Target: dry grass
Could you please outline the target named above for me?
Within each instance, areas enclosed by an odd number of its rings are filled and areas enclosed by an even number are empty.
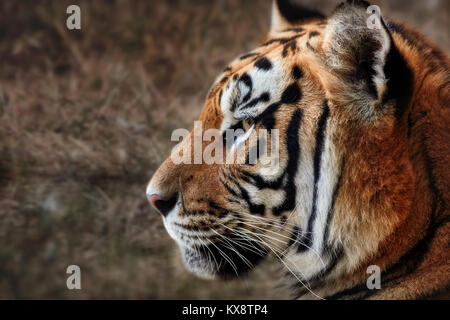
[[[232,58],[254,47],[268,30],[269,1],[143,1],[133,0],[55,1],[1,1],[0,9],[0,298],[284,298],[285,292],[273,290],[278,268],[271,262],[266,263],[246,279],[229,283],[203,281],[187,273],[180,264],[177,249],[166,233],[158,216],[149,208],[144,195],[145,186],[155,169],[168,154],[171,147],[169,140],[171,130],[181,127],[189,128],[201,109],[205,93],[215,77]],[[437,16],[425,24],[434,39],[448,52],[448,21],[448,10],[442,10],[445,0],[430,7]],[[403,6],[384,5],[398,13],[400,18],[412,19],[420,25],[424,18],[422,1],[413,6],[407,1],[401,1]],[[82,11],[82,31],[69,31],[65,28],[66,6],[75,3],[79,4]],[[72,263],[82,268],[82,291],[67,291],[65,268]],[[334,2],[321,1],[328,11]]]

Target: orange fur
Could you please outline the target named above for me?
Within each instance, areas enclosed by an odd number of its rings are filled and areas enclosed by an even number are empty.
[[[341,173],[341,182],[334,206],[334,213],[329,225],[330,244],[343,246],[343,257],[328,277],[313,287],[322,297],[348,291],[348,296],[352,297],[351,288],[365,282],[367,266],[378,265],[382,271],[382,290],[372,292],[367,297],[378,299],[406,299],[430,297],[449,288],[450,276],[450,228],[449,224],[450,180],[450,108],[450,79],[448,58],[416,32],[403,25],[397,24],[402,31],[391,31],[393,44],[412,72],[412,84],[410,101],[399,118],[394,113],[395,101],[381,101],[386,89],[380,81],[377,85],[378,95],[371,104],[371,109],[364,118],[355,109],[369,94],[359,99],[363,92],[354,91],[354,81],[347,76],[356,67],[350,64],[352,51],[344,55],[341,69],[333,69],[326,58],[331,46],[328,41],[333,41],[332,26],[321,19],[291,25],[283,20],[281,25],[301,26],[306,34],[290,41],[295,41],[292,52],[285,55],[286,47],[273,39],[293,37],[299,31],[272,30],[266,44],[252,51],[259,56],[282,62],[285,71],[299,65],[304,73],[300,81],[303,97],[292,106],[283,106],[274,114],[277,126],[284,134],[296,109],[302,110],[301,140],[302,158],[314,152],[315,132],[325,98],[329,103],[330,119],[327,129]],[[239,165],[175,165],[169,157],[150,182],[153,189],[162,190],[161,197],[180,192],[185,204],[178,216],[188,219],[191,225],[214,225],[217,219],[205,198],[230,211],[249,211],[248,207],[228,201],[229,192],[220,181],[222,169],[239,179]],[[209,95],[200,117],[204,129],[219,128],[225,116],[219,104],[219,97],[234,75],[242,75],[254,67],[255,58],[248,58],[232,63]],[[281,218],[289,224],[306,224],[307,217],[284,214]],[[280,241],[291,234],[286,231],[267,227],[266,233],[277,231],[273,237]],[[283,135],[281,147],[281,161],[284,166],[289,157]],[[270,192],[260,193],[258,199],[267,205],[271,201]],[[312,186],[297,186],[307,194]],[[299,259],[295,252],[286,255],[293,259]],[[203,212],[199,217],[188,212]],[[288,84],[288,74],[282,80]],[[247,169],[256,172],[258,166]],[[284,240],[284,249],[290,245]],[[319,34],[308,38],[314,32]],[[217,231],[225,233],[224,228]]]

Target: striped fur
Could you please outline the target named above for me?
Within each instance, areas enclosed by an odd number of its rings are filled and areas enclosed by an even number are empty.
[[[232,62],[218,78],[210,91],[200,118],[204,130],[238,128],[248,131],[248,138],[264,130],[279,129],[279,166],[270,169],[264,164],[174,164],[169,157],[154,175],[147,188],[147,195],[157,194],[169,204],[164,211],[164,225],[179,245],[187,269],[205,278],[229,278],[250,270],[268,255],[277,256],[286,272],[286,284],[291,287],[295,298],[361,299],[408,299],[432,297],[449,289],[450,277],[449,201],[450,119],[450,79],[448,58],[419,34],[404,25],[380,18],[381,29],[369,29],[366,25],[368,2],[350,1],[337,7],[328,19],[314,10],[302,10],[285,1],[274,1],[272,29],[263,45]],[[367,268],[376,264],[381,270],[381,290],[371,290],[366,286]],[[248,139],[232,150],[244,148],[248,159],[249,150],[258,146]],[[257,141],[273,147],[272,139]],[[185,138],[184,144],[193,142]]]

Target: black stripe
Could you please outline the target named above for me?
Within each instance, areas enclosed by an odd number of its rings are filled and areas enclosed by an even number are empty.
[[[372,291],[372,294],[376,292],[373,292],[378,290],[369,290],[367,287],[366,281],[362,283],[357,285],[351,288],[343,290],[337,293],[332,295],[325,298],[327,300],[336,300],[341,299],[347,297],[347,298],[360,299],[366,298],[371,292],[368,291]]]
[[[316,31],[313,31],[309,33],[308,38],[309,39],[311,39],[312,38],[320,35],[320,33]]]
[[[300,154],[299,136],[300,126],[302,115],[301,109],[296,109],[288,126],[286,134],[286,140],[288,156],[288,162],[287,167],[285,171],[285,175],[287,175],[287,181],[286,185],[284,189],[285,193],[285,199],[281,205],[276,207],[272,211],[273,215],[278,216],[282,214],[283,212],[293,210],[295,207],[295,203],[297,190],[295,182],[295,177],[298,169],[298,165]]]
[[[344,252],[343,247],[339,246],[335,252],[330,252],[331,258],[327,265],[321,270],[313,276],[306,280],[309,285],[309,290],[314,290],[323,284],[323,280],[327,277],[336,266],[342,257]],[[299,291],[294,299],[297,299],[310,291],[302,286],[300,291]],[[298,283],[295,284],[298,286]]]
[[[286,134],[286,141],[288,156],[288,163],[284,172],[275,182],[267,182],[261,177],[255,174],[252,174],[246,171],[240,171],[241,175],[239,178],[245,181],[244,176],[253,179],[260,189],[267,187],[272,189],[279,188],[281,185],[285,176],[287,176],[287,181],[284,188],[285,196],[283,203],[272,210],[273,215],[278,216],[284,212],[293,210],[295,208],[296,192],[295,178],[297,171],[300,154],[299,137],[299,133],[302,114],[301,109],[296,109],[288,126]],[[244,187],[238,183],[238,178],[227,175],[223,172],[234,184],[239,190],[241,198],[247,203],[250,213],[264,215],[266,206],[254,204],[251,200],[248,193]],[[280,101],[269,106],[255,121],[258,121],[276,111],[284,101]]]
[[[288,31],[295,32],[301,32],[305,31],[304,28],[300,27],[294,27],[292,28],[288,28],[283,30],[283,32],[290,32]]]
[[[241,172],[243,176],[244,176],[248,177],[252,179],[252,184],[259,189],[266,189],[278,190],[281,186],[285,176],[284,172],[280,177],[273,181],[267,181],[265,180],[260,176],[256,174],[249,172],[246,170],[242,170]]]
[[[327,219],[325,228],[323,236],[323,242],[322,253],[326,252],[329,248],[328,247],[329,232],[329,228],[334,212],[335,201],[337,197],[338,191],[340,187],[342,174],[342,170],[339,175],[333,191],[332,201],[327,215]]]
[[[308,281],[315,282],[319,281],[321,280],[327,276],[334,268],[337,264],[341,258],[344,252],[343,248],[344,247],[340,246],[339,247],[336,251],[331,253],[331,259],[328,265]]]
[[[266,118],[269,117],[273,117],[273,113],[275,113],[280,108],[281,104],[281,102],[275,102],[277,103],[273,103],[266,108],[262,113],[254,118],[254,122],[256,123],[262,121]]]
[[[300,88],[296,82],[295,82],[291,84],[282,92],[281,102],[285,104],[293,104],[300,100],[302,95]]]
[[[286,38],[276,38],[269,40],[266,42],[262,44],[262,46],[266,46],[270,45],[274,43],[283,44],[285,44],[291,41],[301,37],[307,33],[303,32],[291,37]]]
[[[393,284],[397,280],[407,274],[413,273],[424,259],[425,255],[429,250],[429,246],[437,231],[441,227],[450,222],[449,218],[447,217],[432,227],[430,227],[425,237],[422,239],[395,264],[386,270],[382,272],[381,277],[384,289],[389,285]],[[365,281],[351,288],[343,290],[326,298],[329,299],[340,299],[345,297],[350,298],[354,297],[359,299],[368,297],[380,291],[377,290],[370,290],[368,289]],[[402,269],[405,269],[401,273],[394,277],[389,278],[388,276],[393,273],[397,272]]]
[[[270,96],[269,92],[262,92],[260,96],[251,100],[243,106],[239,108],[239,111],[241,111],[245,109],[251,108],[258,104],[260,102],[267,102],[270,100]],[[247,96],[249,95],[248,93]],[[251,94],[250,95],[251,97]]]
[[[244,85],[248,87],[248,93],[241,99],[241,95],[240,93],[236,95],[232,101],[230,111],[234,111],[239,104],[245,103],[251,98],[253,87],[253,83],[251,77],[246,73],[245,73],[241,75],[237,81],[240,82],[244,83]],[[235,79],[236,75],[232,78]]]
[[[249,89],[248,93],[243,97],[242,103],[244,103],[248,101],[251,97],[253,88],[253,84],[252,79],[247,73],[243,73],[239,79],[239,82],[243,82]]]
[[[297,45],[296,40],[291,40],[291,41],[285,44],[283,48],[282,55],[284,57],[286,57],[289,51],[293,53],[293,54],[295,53],[297,49]]]
[[[264,70],[266,71],[271,69],[272,67],[272,63],[265,57],[261,57],[263,58],[259,58],[255,63],[254,66],[259,69]]]
[[[239,57],[239,60],[243,60],[248,58],[251,57],[259,55],[256,53],[248,53],[246,54],[245,54]]]
[[[324,145],[325,131],[326,127],[327,119],[329,115],[329,108],[327,102],[325,101],[322,113],[318,121],[318,127],[316,133],[316,144],[314,153],[313,166],[314,177],[313,198],[312,210],[308,221],[307,232],[302,238],[301,244],[305,244],[298,247],[298,252],[302,252],[307,250],[311,245],[313,241],[313,236],[312,232],[317,213],[317,200],[318,184],[320,176],[321,161]]]
[[[219,180],[225,188],[226,188],[229,193],[238,198],[239,198],[239,195],[229,186],[228,185],[220,176],[219,179]]]
[[[249,195],[247,191],[238,181],[237,176],[236,178],[233,174],[231,175],[227,175],[229,180],[239,189],[240,197],[241,199],[245,201],[248,207],[249,213],[254,214],[258,214],[262,216],[265,214],[265,206],[263,205],[256,204],[252,202]],[[225,175],[225,172],[222,173]]]
[[[388,285],[392,284],[404,276],[412,273],[418,268],[425,258],[426,253],[429,251],[429,247],[437,231],[446,224],[450,222],[450,218],[446,217],[435,225],[429,227],[426,235],[411,249],[398,261],[393,265],[384,271],[382,272],[381,276],[383,280],[383,286],[385,287]]]
[[[294,79],[295,80],[299,80],[303,77],[303,73],[299,66],[297,66],[297,65],[293,67],[292,72],[292,76]]]

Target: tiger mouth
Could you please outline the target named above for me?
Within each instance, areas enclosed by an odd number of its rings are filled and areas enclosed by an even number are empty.
[[[256,242],[251,240],[243,241],[229,236],[220,240],[206,242],[202,245],[193,246],[188,246],[180,245],[183,261],[186,268],[193,273],[203,278],[209,279],[220,278],[225,280],[234,278],[246,273],[254,268],[260,262],[265,258],[268,252]]]

